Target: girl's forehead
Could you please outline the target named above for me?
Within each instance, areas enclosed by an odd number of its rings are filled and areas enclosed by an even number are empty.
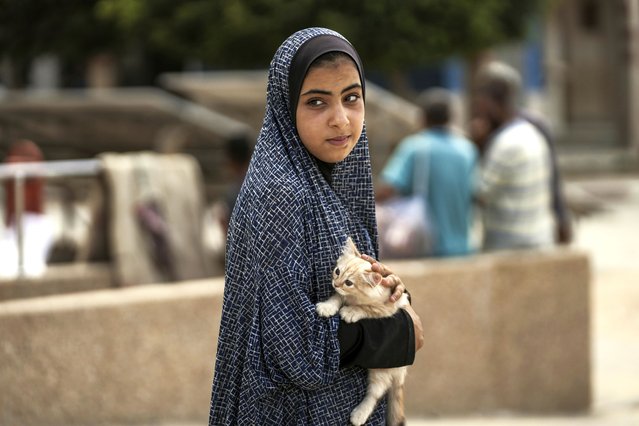
[[[317,85],[326,86],[337,86],[341,90],[340,85],[350,86],[354,84],[361,84],[358,71],[354,63],[345,60],[344,62],[323,64],[317,67],[311,68],[305,77],[302,84],[301,93],[306,89],[312,88],[311,86]]]

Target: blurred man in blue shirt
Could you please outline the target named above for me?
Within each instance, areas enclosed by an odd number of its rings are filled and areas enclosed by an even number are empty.
[[[419,132],[404,139],[393,153],[381,174],[381,183],[377,192],[378,200],[382,201],[398,194],[405,195],[415,194],[417,188],[424,187],[423,195],[427,204],[429,220],[433,229],[433,255],[438,257],[467,255],[473,251],[470,241],[472,223],[473,197],[477,158],[477,150],[471,142],[451,129],[452,115],[452,94],[445,89],[435,88],[424,92],[417,101],[423,112],[424,129]],[[417,175],[426,180],[426,186],[414,181]],[[420,173],[415,173],[415,168],[419,168]]]

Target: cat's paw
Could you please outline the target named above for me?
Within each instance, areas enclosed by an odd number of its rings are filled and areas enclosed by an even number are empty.
[[[364,407],[358,405],[352,412],[350,417],[350,421],[352,425],[356,426],[360,426],[365,424],[370,414]]]
[[[344,306],[339,310],[341,318],[348,323],[352,323],[358,321],[364,317],[364,313],[359,309],[354,307],[348,306]]]
[[[319,315],[323,317],[330,317],[334,315],[338,312],[339,306],[335,305],[336,304],[329,302],[331,301],[328,301],[324,302],[320,302],[316,304],[316,310]]]

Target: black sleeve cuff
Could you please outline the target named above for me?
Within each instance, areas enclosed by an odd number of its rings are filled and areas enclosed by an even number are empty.
[[[359,366],[365,368],[392,368],[410,365],[414,362],[415,352],[415,339],[413,322],[409,314],[401,308],[394,316],[380,319],[364,319],[354,323],[347,323],[341,320],[338,330],[338,337],[341,351],[340,362],[341,367]]]

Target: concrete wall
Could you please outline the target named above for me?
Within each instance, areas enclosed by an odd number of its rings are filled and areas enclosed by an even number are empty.
[[[65,425],[128,424],[177,420],[203,420],[207,417],[215,349],[215,338],[219,325],[223,287],[221,279],[178,285],[153,285],[4,302],[0,307],[0,425]]]
[[[528,253],[509,253],[481,256],[472,260],[451,260],[438,263],[426,262],[401,263],[396,266],[413,297],[413,304],[424,324],[425,346],[418,354],[407,380],[407,411],[416,415],[467,414],[477,412],[509,411],[539,413],[584,411],[589,408],[591,400],[590,357],[590,270],[587,255],[573,251],[557,250],[552,252]]]
[[[212,373],[223,290],[221,278],[177,285],[153,285],[11,301],[0,304],[0,424],[7,425],[137,423],[181,420],[205,422],[208,412]],[[410,287],[414,305],[424,322],[426,343],[409,372],[406,403],[409,416],[459,414],[505,410],[532,412],[581,411],[590,405],[589,282],[588,257],[582,253],[561,250],[545,253],[523,253],[481,256],[466,260],[398,262],[391,265]]]
[[[69,263],[48,266],[44,275],[40,277],[28,277],[17,279],[0,278],[0,301],[55,295],[110,288],[114,286],[113,274],[111,265],[107,263]]]

